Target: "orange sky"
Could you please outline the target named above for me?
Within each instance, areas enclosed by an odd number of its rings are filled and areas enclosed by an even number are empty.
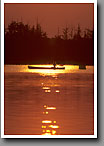
[[[76,26],[75,27],[79,24],[80,24],[81,28],[93,28],[93,4],[5,4],[5,25],[7,28],[8,23],[12,22],[10,21],[12,20],[21,21],[21,19],[24,23],[28,23],[30,25],[36,24],[37,16],[38,18],[38,20],[42,27],[44,31],[46,31],[49,37],[51,37],[57,34],[58,26],[60,29],[60,34],[63,27],[64,28],[66,25],[70,27],[72,26]]]

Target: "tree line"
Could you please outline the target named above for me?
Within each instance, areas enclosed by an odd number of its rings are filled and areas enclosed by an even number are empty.
[[[5,64],[33,64],[38,63],[42,64],[47,63],[51,63],[56,60],[56,63],[63,64],[82,64],[93,65],[94,61],[94,31],[89,29],[85,29],[83,32],[81,29],[79,24],[76,29],[74,28],[69,29],[68,25],[66,27],[62,29],[62,34],[59,34],[59,29],[57,35],[51,38],[49,38],[46,32],[42,29],[41,25],[37,22],[35,26],[30,26],[21,22],[12,21],[8,26],[8,28],[3,31],[5,32],[4,39],[4,54]]]

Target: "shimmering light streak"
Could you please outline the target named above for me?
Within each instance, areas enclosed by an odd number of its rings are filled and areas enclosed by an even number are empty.
[[[48,93],[52,91],[50,90],[45,90],[45,92],[49,92]]]
[[[55,129],[60,127],[57,125],[49,125],[49,127]]]
[[[57,131],[56,133],[56,129],[60,128],[58,127],[60,126],[56,125],[56,120],[46,120],[48,119],[48,115],[44,117],[47,118],[41,122],[45,124],[42,125],[43,130],[42,128],[42,135],[56,135]],[[57,108],[53,106],[44,105],[43,108],[44,106],[44,110],[43,114],[48,114],[48,111],[46,110],[54,110]],[[51,113],[51,112],[50,111],[50,113]]]
[[[44,105],[44,108],[50,110],[55,110],[56,108],[57,107],[52,107]]]
[[[43,114],[48,114],[48,112],[43,112]]]
[[[50,89],[50,87],[43,87],[42,89],[46,90]]]
[[[55,91],[58,93],[61,91],[57,90]]]
[[[41,135],[53,135],[50,133],[44,133]]]
[[[55,108],[57,107],[46,107],[46,109],[53,110],[57,109]]]
[[[55,135],[56,133],[56,131],[54,130],[52,130],[52,135]]]
[[[51,123],[53,122],[49,120],[46,120],[42,121],[42,123]]]
[[[42,125],[42,128],[46,128],[47,127]]]
[[[50,130],[46,130],[46,133],[50,133],[52,131]]]

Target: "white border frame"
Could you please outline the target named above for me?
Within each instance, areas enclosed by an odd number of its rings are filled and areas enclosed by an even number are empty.
[[[2,86],[1,93],[1,138],[97,138],[97,0],[63,0],[52,0],[49,2],[49,0],[2,0],[1,3],[1,88]],[[94,3],[94,135],[51,135],[47,136],[41,135],[4,135],[4,3],[90,3]]]

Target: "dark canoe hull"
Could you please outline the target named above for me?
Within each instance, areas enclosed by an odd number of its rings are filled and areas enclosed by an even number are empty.
[[[29,69],[55,69],[53,70],[59,69],[57,70],[61,69],[65,69],[65,67],[54,67],[56,68],[52,67],[38,67],[32,66],[28,66]]]

